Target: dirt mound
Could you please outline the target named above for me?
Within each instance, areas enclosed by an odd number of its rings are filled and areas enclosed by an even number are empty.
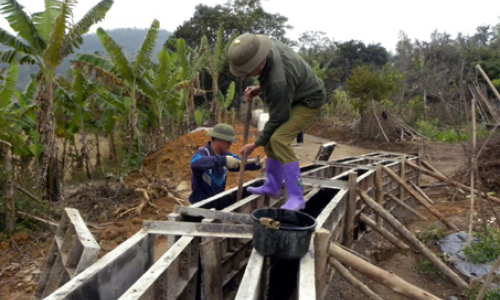
[[[478,165],[480,178],[483,185],[489,190],[496,192],[500,192],[500,151],[498,151],[500,144],[500,137],[495,137],[497,138],[491,140],[486,147],[481,155],[478,159]]]

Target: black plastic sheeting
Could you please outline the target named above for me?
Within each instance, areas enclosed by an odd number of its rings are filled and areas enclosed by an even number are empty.
[[[452,258],[453,264],[458,271],[469,278],[479,280],[486,278],[486,276],[490,271],[494,262],[481,264],[475,264],[466,261],[466,257],[462,249],[466,247],[467,243],[468,234],[464,232],[457,232],[459,233],[454,233],[438,241],[437,242],[437,246],[441,252],[446,253]],[[473,236],[471,239],[471,243],[477,242],[481,239]],[[497,274],[500,274],[497,269]]]

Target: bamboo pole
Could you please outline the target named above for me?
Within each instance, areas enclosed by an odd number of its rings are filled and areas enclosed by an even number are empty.
[[[364,192],[360,189],[357,189],[357,192],[366,204],[378,214],[380,214],[384,219],[388,223],[397,231],[409,242],[417,249],[422,252],[425,257],[432,262],[441,273],[447,277],[454,283],[458,286],[462,288],[467,288],[468,284],[459,276],[455,273],[445,264],[419,240],[402,224]]]
[[[376,266],[366,262],[353,255],[346,251],[331,243],[329,247],[329,254],[335,259],[350,267],[356,271],[371,279],[372,279],[388,287],[393,291],[410,299],[423,300],[438,300],[439,298],[407,282],[392,272],[386,271]],[[329,263],[332,263],[330,259]]]
[[[387,196],[394,201],[399,205],[404,208],[418,218],[422,220],[428,220],[427,218],[412,208],[404,202],[393,195],[391,194],[386,194],[386,196]]]
[[[475,66],[477,68],[482,75],[494,93],[499,100],[500,100],[500,94],[485,72],[484,71],[479,64]]]
[[[402,180],[406,182],[406,160],[407,162],[406,156],[402,156],[401,161],[401,169],[400,176],[402,179]],[[399,198],[403,201],[405,200],[405,196],[406,197],[404,188],[401,185],[399,188]]]
[[[368,297],[368,299],[380,300],[384,300],[382,298],[372,291],[369,287],[364,284],[350,273],[348,269],[343,266],[339,261],[333,258],[330,258],[329,262],[341,275],[344,279],[361,292]]]
[[[378,203],[382,206],[383,206],[384,199],[383,184],[382,176],[383,174],[382,170],[382,166],[381,164],[377,164],[375,168],[375,183],[376,191],[375,189],[376,195],[376,199]],[[383,220],[380,216],[376,215],[376,221],[379,226],[383,226]]]
[[[496,272],[500,266],[500,256],[499,256],[496,261],[494,265],[492,267],[476,299],[477,300],[482,300],[487,292],[491,283],[494,278],[496,274]]]
[[[500,199],[496,197],[491,196],[486,193],[482,192],[483,191],[480,192],[476,189],[471,190],[471,188],[461,183],[451,179],[445,176],[442,176],[434,172],[433,172],[407,161],[407,165],[425,174],[426,175],[433,177],[449,184],[450,185],[461,188],[462,189],[469,192],[474,190],[474,194],[475,193],[479,195],[479,192],[483,198],[484,197],[492,201],[500,204]]]
[[[410,247],[400,240],[390,232],[384,228],[380,226],[373,220],[364,214],[360,214],[360,219],[361,221],[369,226],[388,240],[396,246],[404,250],[408,250],[409,248]]]
[[[460,231],[458,227],[453,223],[443,216],[436,208],[431,205],[424,199],[413,189],[409,185],[404,182],[391,170],[384,166],[383,169],[391,178],[404,187],[407,192],[414,198],[417,200],[435,216],[445,225],[449,228],[456,231]],[[411,166],[411,164],[408,160],[407,164]]]
[[[468,230],[467,247],[471,247],[471,242],[473,222],[474,206],[474,191],[473,193],[474,187],[474,173],[476,162],[476,133],[475,98],[472,98],[471,104],[472,124],[472,139],[471,154],[472,158],[471,159],[470,180],[470,186],[471,190],[470,197],[469,220],[468,225]]]
[[[345,246],[351,248],[353,243],[354,237],[354,224],[355,212],[356,208],[355,206],[356,198],[357,176],[357,172],[350,172],[349,175],[349,179],[348,183],[349,193],[346,210],[345,221],[344,238],[344,242]]]

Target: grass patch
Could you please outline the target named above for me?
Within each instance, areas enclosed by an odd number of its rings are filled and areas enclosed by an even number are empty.
[[[479,293],[482,286],[482,284],[478,283],[470,285],[469,289],[466,291],[464,295],[467,299],[474,300],[476,299]],[[488,291],[483,299],[486,300],[500,300],[500,291],[496,290],[492,290],[490,286],[490,290]]]
[[[478,264],[482,263],[486,263],[494,261],[500,254],[500,230],[496,228],[489,228],[485,231],[480,233],[473,233],[474,236],[480,239],[480,241],[472,243],[470,247],[465,247],[463,252],[467,255],[471,262]]]
[[[436,227],[435,225],[431,227],[424,231],[419,232],[416,236],[421,242],[425,244],[429,244],[438,240],[444,237],[446,232],[444,228],[440,227]]]

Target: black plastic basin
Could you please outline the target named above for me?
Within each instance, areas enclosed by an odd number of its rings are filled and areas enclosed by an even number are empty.
[[[308,251],[312,234],[315,230],[317,223],[315,219],[306,213],[283,209],[265,208],[253,211],[252,218],[254,220],[253,231],[253,244],[258,253],[264,256],[290,260],[299,259],[305,255]],[[280,222],[281,224],[278,230],[271,229],[261,225],[260,220],[262,217],[272,219]]]

